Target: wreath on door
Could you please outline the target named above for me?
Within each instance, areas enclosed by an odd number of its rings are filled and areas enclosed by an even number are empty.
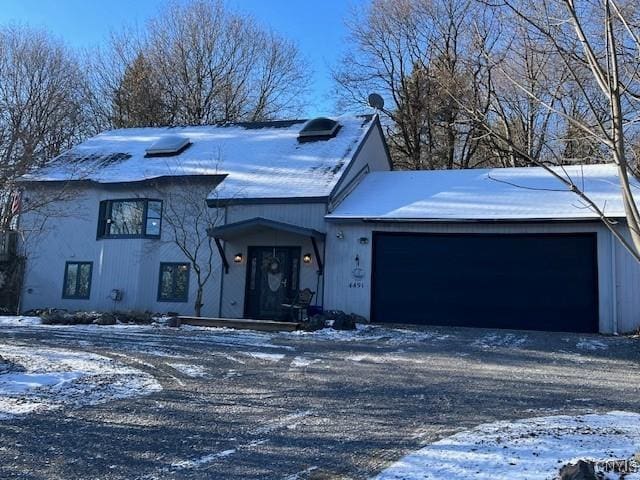
[[[277,292],[280,288],[282,284],[283,274],[281,270],[281,264],[279,259],[274,256],[270,256],[265,259],[263,263],[263,270],[266,271],[269,288],[272,292]]]

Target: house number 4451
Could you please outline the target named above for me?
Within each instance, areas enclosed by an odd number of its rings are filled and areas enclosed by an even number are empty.
[[[362,281],[353,281],[349,283],[349,288],[364,288],[364,282]]]

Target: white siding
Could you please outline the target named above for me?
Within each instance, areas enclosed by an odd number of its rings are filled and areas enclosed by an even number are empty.
[[[618,332],[623,333],[631,332],[640,328],[640,281],[640,265],[623,246],[613,238],[613,252],[615,256],[615,269],[612,274],[615,278],[616,302],[616,306],[618,326]],[[625,236],[629,242],[631,240],[629,232],[625,229]]]
[[[177,312],[183,314],[193,314],[196,290],[196,281],[192,268],[188,302],[157,302],[159,268],[161,262],[188,262],[183,254],[172,241],[168,225],[163,225],[161,239],[96,239],[99,205],[101,200],[132,198],[163,198],[159,190],[131,187],[99,188],[91,187],[77,188],[68,200],[55,205],[56,212],[46,222],[40,233],[29,233],[33,224],[38,222],[39,216],[35,214],[25,214],[21,220],[21,228],[27,231],[24,245],[27,261],[21,307],[22,311],[38,308],[48,308],[110,310],[149,310],[153,312]],[[92,261],[93,266],[90,300],[62,299],[62,286],[66,261]],[[214,273],[205,288],[203,315],[214,315],[217,311],[220,274],[221,270],[219,258],[216,251],[214,258]],[[119,302],[112,301],[109,296],[113,288],[123,290],[123,299]],[[166,186],[164,191],[179,187]]]
[[[322,278],[317,275],[318,263],[309,238],[273,230],[267,230],[245,236],[240,239],[224,243],[226,256],[229,260],[229,273],[223,276],[223,289],[220,316],[227,318],[240,318],[244,317],[245,291],[248,263],[248,247],[261,246],[271,247],[276,246],[301,247],[301,256],[307,253],[313,255],[311,264],[305,264],[300,260],[299,270],[300,274],[299,281],[299,289],[309,288],[317,294],[311,304],[319,303],[318,299],[322,299]],[[239,264],[233,263],[233,258],[236,253],[243,253],[243,262]],[[318,246],[322,255],[323,244],[319,241]]]
[[[279,204],[267,203],[265,204],[244,204],[229,206],[226,209],[226,222],[227,224],[255,218],[263,218],[280,222],[313,229],[324,232],[326,228],[326,223],[324,219],[326,212],[326,205],[323,203],[295,203]]]
[[[196,278],[191,270],[189,302],[158,302],[157,297],[160,262],[188,262],[183,254],[171,240],[169,228],[163,223],[162,240],[146,239],[96,239],[99,204],[102,200],[124,198],[161,198],[157,190],[121,187],[117,189],[79,188],[72,198],[56,208],[64,210],[65,216],[56,215],[48,219],[42,233],[32,236],[25,244],[28,257],[23,293],[22,311],[40,308],[61,308],[71,310],[147,310],[155,312],[175,312],[186,315],[193,315],[196,290]],[[300,288],[310,288],[322,297],[322,278],[317,275],[317,259],[309,238],[273,230],[264,230],[223,245],[231,268],[229,274],[224,273],[218,251],[214,251],[214,274],[205,287],[203,316],[243,317],[246,262],[239,265],[233,263],[233,254],[242,251],[246,260],[248,246],[300,246],[302,254],[311,253],[313,257],[312,265],[300,264]],[[325,229],[326,204],[263,204],[230,206],[220,210],[221,222],[231,223],[257,217],[265,218],[321,231]],[[62,286],[66,261],[93,261],[91,293],[89,300],[62,299]],[[124,294],[121,302],[113,302],[108,296],[113,289],[120,289]],[[26,215],[22,220],[24,228],[37,221],[34,215]],[[318,242],[321,256],[325,253],[322,242]],[[225,297],[220,297],[223,284]]]
[[[300,289],[309,288],[317,294],[312,303],[320,303],[322,296],[322,278],[317,275],[318,264],[310,238],[271,229],[262,229],[251,234],[224,242],[225,255],[230,265],[229,273],[224,275],[219,315],[225,318],[240,318],[244,317],[245,289],[247,270],[248,247],[256,246],[288,246],[301,248],[301,254],[310,253],[314,259],[310,265],[300,262]],[[262,218],[321,231],[325,231],[326,224],[324,218],[326,211],[326,205],[321,203],[308,203],[292,204],[255,204],[227,206],[226,211],[226,223],[228,224],[255,218]],[[232,263],[235,253],[242,253],[244,259],[242,264]],[[324,257],[324,244],[318,241],[319,254]]]
[[[488,224],[469,223],[465,224],[393,223],[329,223],[327,235],[327,251],[331,252],[327,259],[325,273],[325,308],[342,310],[356,313],[369,319],[371,298],[372,231],[428,232],[441,233],[554,233],[597,232],[598,276],[600,332],[612,334],[614,326],[613,318],[614,306],[612,300],[613,296],[611,235],[605,227],[598,223],[552,223]],[[633,325],[638,326],[640,322],[632,313],[638,306],[636,297],[633,305],[629,304],[629,299],[634,296],[628,290],[637,289],[640,278],[640,269],[623,258],[617,262],[622,262],[630,271],[626,273],[625,288],[618,290],[618,303],[626,306],[618,308],[618,316],[619,328],[629,330]],[[356,265],[356,255],[359,260],[359,267],[363,269],[365,274],[361,285],[357,283],[352,273]],[[368,239],[366,244],[361,243],[360,238]]]
[[[360,150],[353,160],[347,172],[337,187],[330,210],[340,203],[359,182],[362,178],[358,178],[358,175],[362,175],[364,168],[364,173],[378,171],[386,171],[390,170],[390,160],[387,155],[385,146],[385,142],[378,127],[374,124]]]

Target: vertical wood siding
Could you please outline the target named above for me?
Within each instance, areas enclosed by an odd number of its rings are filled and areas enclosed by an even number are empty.
[[[640,266],[636,260],[612,237],[613,245],[613,250],[615,257],[615,275],[616,307],[618,323],[618,331],[621,333],[626,333],[634,331],[640,328]],[[631,239],[629,233],[627,229],[624,236],[630,241]]]
[[[162,225],[162,239],[96,239],[99,204],[102,200],[122,198],[161,198],[157,190],[140,188],[111,188],[83,187],[70,199],[55,208],[64,212],[64,216],[56,215],[48,219],[42,233],[29,235],[25,243],[27,261],[22,299],[22,311],[38,308],[58,308],[72,310],[148,310],[154,312],[176,312],[182,314],[193,314],[196,290],[196,281],[192,268],[188,302],[157,302],[157,294],[160,262],[187,262],[184,255],[172,241],[168,226]],[[64,270],[66,261],[93,261],[93,268],[90,298],[86,300],[62,298]],[[205,288],[203,315],[212,316],[217,314],[219,285],[221,270],[220,260],[217,253],[214,257],[214,273]],[[30,229],[30,225],[38,222],[37,214],[26,214],[21,220],[22,228]],[[108,297],[113,289],[120,289],[123,293],[122,301],[116,303]],[[165,185],[164,189],[179,188]]]

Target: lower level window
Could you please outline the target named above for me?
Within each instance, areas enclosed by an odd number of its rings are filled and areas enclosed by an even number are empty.
[[[92,262],[66,262],[65,268],[64,279],[63,298],[88,299],[90,296],[92,269]]]
[[[190,266],[188,263],[160,263],[160,269],[158,295],[158,301],[177,302],[188,302],[188,297],[189,278]]]

